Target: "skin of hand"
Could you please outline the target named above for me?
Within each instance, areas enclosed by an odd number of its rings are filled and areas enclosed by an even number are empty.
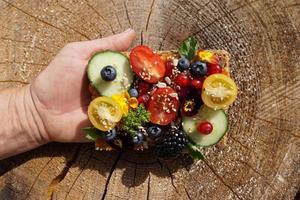
[[[18,90],[14,89],[0,93],[0,102],[3,106],[0,105],[0,110],[9,115],[9,120],[5,121],[0,119],[0,124],[7,124],[13,128],[7,128],[6,132],[0,131],[0,145],[9,143],[9,140],[15,139],[14,134],[20,135],[21,131],[27,137],[19,137],[19,141],[28,139],[28,142],[24,141],[20,141],[21,148],[18,146],[18,142],[14,142],[15,147],[4,150],[0,147],[0,158],[5,157],[31,149],[51,141],[64,142],[82,142],[86,141],[82,128],[90,125],[87,114],[87,109],[88,105],[91,100],[88,88],[89,82],[87,78],[86,69],[89,60],[95,52],[108,49],[118,51],[126,51],[130,46],[136,36],[135,32],[131,28],[119,34],[100,39],[78,42],[69,43],[57,54],[47,68],[39,74],[37,78],[30,84]],[[9,137],[6,141],[5,136]],[[31,145],[26,143],[33,143]]]

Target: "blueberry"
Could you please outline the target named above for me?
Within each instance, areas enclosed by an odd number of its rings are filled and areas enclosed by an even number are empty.
[[[116,138],[117,133],[116,129],[112,129],[108,131],[105,133],[105,135],[104,139],[108,141],[110,141]]]
[[[144,137],[143,133],[139,132],[138,131],[137,135],[136,135],[131,139],[133,139],[133,143],[137,145],[142,144],[144,139]]]
[[[153,138],[155,138],[161,135],[162,131],[160,127],[156,126],[150,126],[147,131],[149,136]]]
[[[138,97],[139,94],[137,89],[133,88],[132,88],[128,91],[130,96],[133,97]]]
[[[177,67],[180,71],[183,71],[189,69],[190,65],[190,63],[188,59],[184,58],[180,58],[178,62]]]
[[[114,67],[107,65],[109,66],[104,67],[101,71],[101,76],[104,81],[112,81],[116,78],[117,74],[116,69]]]
[[[192,75],[192,76],[196,77],[200,77],[206,75],[207,73],[207,64],[203,62],[197,61],[191,64],[191,66],[190,71]]]

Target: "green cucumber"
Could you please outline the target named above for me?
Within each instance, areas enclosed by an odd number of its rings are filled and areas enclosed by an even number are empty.
[[[228,119],[226,113],[222,110],[215,110],[210,108],[206,106],[202,106],[196,115],[192,117],[184,117],[183,120],[183,128],[190,140],[198,146],[205,147],[211,146],[217,144],[223,137],[226,133],[228,129]],[[197,129],[197,125],[202,121],[208,121],[213,125],[213,129],[211,133],[207,135],[199,133]]]
[[[113,51],[107,50],[105,51],[96,53],[90,60],[88,64],[87,74],[89,79],[91,83],[98,91],[102,96],[110,96],[124,92],[128,90],[133,81],[133,73],[130,67],[129,61],[127,57],[121,53]],[[116,78],[112,81],[106,81],[102,79],[100,73],[102,69],[108,65],[112,66],[116,69],[117,73]]]

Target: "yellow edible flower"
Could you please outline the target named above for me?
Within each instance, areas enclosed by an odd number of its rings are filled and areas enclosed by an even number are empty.
[[[205,50],[199,50],[197,54],[197,60],[198,60],[214,64],[218,63],[218,59],[217,55],[212,52],[213,51]]]
[[[133,97],[131,97],[128,101],[129,106],[134,109],[138,107],[138,102],[137,98]]]
[[[112,95],[111,98],[117,102],[120,106],[122,110],[121,110],[123,115],[126,116],[128,115],[129,107],[134,109],[138,107],[139,104],[137,98],[133,97],[130,97],[129,93],[127,92],[123,92],[123,93]]]
[[[120,105],[122,113],[125,116],[127,116],[129,108],[128,103],[128,98],[130,98],[130,94],[129,96],[128,92],[123,92],[125,93],[116,94],[111,96],[111,98],[115,100]]]

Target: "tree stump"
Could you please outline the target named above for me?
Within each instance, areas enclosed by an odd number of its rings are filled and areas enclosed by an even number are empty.
[[[226,138],[219,145],[204,150],[206,160],[192,163],[188,158],[181,157],[174,160],[162,161],[155,158],[151,152],[95,152],[92,144],[65,144],[53,143],[32,151],[4,160],[0,161],[0,199],[155,199],[214,199],[218,200],[253,199],[271,200],[280,199],[293,199],[300,184],[300,125],[299,121],[300,111],[300,42],[299,38],[300,22],[300,8],[298,0],[232,0],[228,1],[217,0],[88,0],[42,1],[2,0],[0,4],[0,88],[20,87],[31,82],[41,70],[45,68],[58,51],[68,42],[93,39],[122,31],[130,27],[134,28],[138,34],[135,44],[143,43],[160,50],[176,49],[181,41],[192,34],[200,43],[201,48],[225,49],[231,53],[231,67],[233,76],[239,87],[238,99],[229,111],[230,121],[230,130]]]

